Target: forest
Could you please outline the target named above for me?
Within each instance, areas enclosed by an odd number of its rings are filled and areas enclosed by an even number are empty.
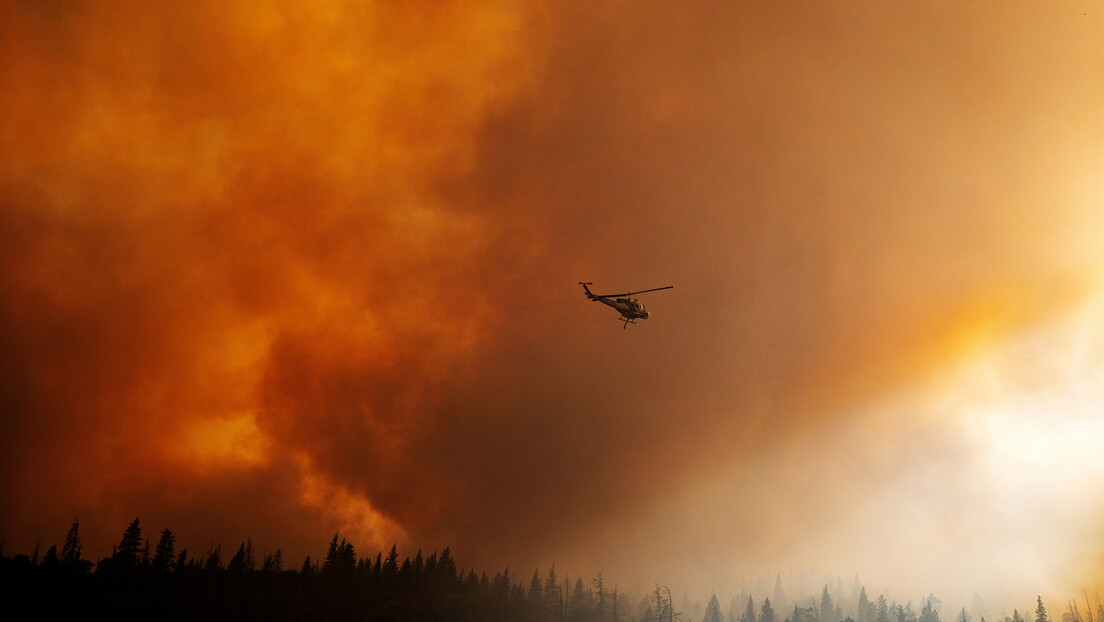
[[[322,560],[308,556],[300,563],[287,565],[280,550],[258,555],[248,539],[231,554],[217,545],[195,556],[176,548],[176,535],[166,528],[155,538],[144,534],[138,517],[126,527],[112,554],[94,563],[83,558],[78,521],[72,523],[62,546],[8,556],[0,542],[0,598],[8,611],[34,611],[49,618],[60,616],[162,620],[354,620],[548,622],[922,622],[986,622],[984,605],[976,596],[970,612],[964,607],[952,618],[933,594],[922,600],[918,612],[911,602],[900,604],[881,595],[871,600],[857,578],[847,598],[838,580],[835,597],[826,583],[820,594],[787,596],[778,575],[772,592],[759,600],[745,589],[724,608],[715,593],[704,607],[685,596],[677,604],[668,586],[656,584],[645,593],[630,594],[610,586],[600,573],[588,580],[557,575],[554,565],[525,579],[506,568],[491,576],[458,566],[449,548],[399,560],[398,547],[359,557],[353,544],[335,533]],[[1085,593],[1085,614],[1072,599],[1057,620],[1048,613],[1041,597],[1029,619],[1014,610],[1010,616],[990,617],[991,622],[1104,622],[1104,606],[1097,604],[1095,613]]]

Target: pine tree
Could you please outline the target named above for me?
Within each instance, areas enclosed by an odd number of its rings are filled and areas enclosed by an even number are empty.
[[[419,548],[412,563],[411,569],[413,584],[416,589],[420,590],[424,587],[425,575],[425,562],[422,551]]]
[[[398,573],[398,560],[397,545],[394,544],[382,566],[382,578],[386,586],[394,586]]]
[[[531,579],[526,599],[526,603],[531,619],[540,619],[543,617],[544,603],[544,594],[543,585],[539,573],[539,569],[535,569]]]
[[[783,606],[785,602],[785,595],[781,579],[780,573],[776,576],[776,580],[774,588],[774,606]]]
[[[247,555],[246,550],[246,546],[244,542],[242,542],[237,551],[231,559],[227,567],[228,571],[235,574],[244,574],[246,571],[246,559]]]
[[[175,539],[171,530],[166,528],[162,532],[153,557],[152,564],[155,569],[162,570],[167,569],[174,559],[174,545]]]
[[[889,610],[887,601],[884,595],[880,595],[877,602],[876,611],[876,622],[890,622],[889,615]]]
[[[606,593],[604,587],[602,574],[600,573],[591,582],[594,587],[594,592],[596,596],[596,601],[594,602],[596,618],[597,622],[605,622],[605,616],[608,606]]]
[[[759,617],[759,622],[775,622],[775,614],[770,602],[769,598],[765,598],[764,603],[761,609]]]
[[[79,520],[74,520],[67,534],[62,550],[60,558],[60,563],[66,567],[76,567],[81,560],[82,547],[79,536]]]
[[[413,565],[409,557],[405,557],[400,567],[399,572],[399,585],[405,589],[408,589],[415,586]]]
[[[216,547],[213,547],[207,557],[203,568],[208,571],[212,571],[221,569],[221,544]]]
[[[741,617],[740,622],[756,622],[756,614],[752,596],[749,595],[743,616]]]
[[[136,517],[125,530],[122,538],[114,556],[115,560],[125,567],[132,567],[137,565],[139,558],[139,554],[142,544],[142,535],[139,520],[140,519]]]
[[[544,592],[546,604],[546,609],[550,615],[550,619],[559,621],[562,617],[563,605],[563,595],[562,590],[557,581],[554,564],[550,567],[546,577],[544,587]]]
[[[56,568],[60,566],[60,562],[56,545],[51,545],[42,560],[42,566],[45,568]]]
[[[492,597],[492,601],[500,619],[506,618],[507,607],[509,603],[511,580],[508,566],[503,571],[496,573],[491,587]]]
[[[1048,617],[1047,612],[1044,606],[1040,596],[1038,596],[1036,612],[1035,622],[1048,622]]]
[[[822,591],[820,606],[820,622],[838,622],[838,620],[833,619],[834,613],[834,608],[832,599],[829,593],[827,584],[826,583]]]
[[[856,610],[856,622],[874,622],[875,611],[873,603],[869,600],[864,586],[861,585]]]
[[[672,622],[680,619],[680,613],[674,611],[673,606],[673,601],[668,587],[656,584],[655,590],[652,593],[649,605],[651,616],[657,622]]]
[[[444,586],[451,586],[457,580],[457,568],[449,547],[445,546],[437,560],[437,572]]]
[[[645,596],[637,606],[639,611],[642,612],[640,618],[639,617],[640,622],[655,622],[655,616],[652,605],[652,597],[650,592],[649,595]],[[632,622],[637,622],[635,616]]]
[[[919,622],[940,622],[938,614],[935,610],[932,603],[932,599],[926,599],[920,613]]]
[[[337,563],[339,542],[338,543],[339,534],[335,533],[332,540],[329,545],[327,553],[324,559],[322,570],[325,572],[332,571]],[[396,551],[393,547],[392,552]]]
[[[475,572],[474,568],[471,568],[465,578],[464,583],[464,587],[467,594],[474,595],[479,594],[480,588],[480,578]]]
[[[334,573],[351,574],[356,568],[356,557],[354,545],[343,538],[338,542],[338,534],[336,534],[331,542],[322,566],[322,572],[327,573]],[[390,579],[397,579],[394,575],[398,573],[397,566],[397,549],[393,547],[392,552],[396,568]],[[408,579],[411,572],[409,568],[410,562],[408,557],[404,564],[404,574]]]
[[[586,590],[583,581],[581,577],[576,580],[569,605],[569,609],[572,620],[583,620],[587,618],[590,610],[590,595]]]
[[[720,605],[716,595],[713,594],[706,608],[705,613],[703,618],[703,622],[724,622],[724,617],[721,612]]]

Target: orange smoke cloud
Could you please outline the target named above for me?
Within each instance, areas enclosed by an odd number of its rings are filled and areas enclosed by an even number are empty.
[[[459,6],[423,11],[331,4],[306,11],[278,2],[242,13],[215,7],[146,7],[90,3],[6,8],[5,84],[4,108],[4,317],[12,434],[5,443],[4,488],[12,530],[86,508],[106,511],[105,522],[144,508],[171,521],[173,510],[139,500],[173,482],[177,503],[197,503],[194,489],[231,473],[299,469],[305,481],[319,478],[295,458],[300,450],[327,452],[329,424],[366,463],[390,468],[417,416],[422,393],[485,335],[491,308],[466,291],[490,233],[479,218],[449,210],[427,179],[446,179],[470,167],[470,137],[483,110],[509,91],[487,83],[515,72],[511,13],[501,10],[490,19]],[[212,518],[225,509],[210,503]],[[45,503],[39,489],[57,496]],[[383,547],[390,534],[369,543]]]

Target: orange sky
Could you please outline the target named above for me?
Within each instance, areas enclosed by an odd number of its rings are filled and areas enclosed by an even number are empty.
[[[79,515],[88,558],[106,555],[135,514],[150,531],[170,526],[193,554],[250,537],[259,549],[317,555],[339,529],[364,553],[391,546],[452,548],[463,565],[600,573],[622,583],[681,582],[719,591],[764,572],[854,573],[902,594],[988,590],[1003,600],[1078,588],[1104,554],[1100,462],[1072,439],[1104,439],[1093,419],[1104,400],[1092,381],[1103,370],[1099,322],[1104,255],[1104,14],[1092,3],[803,3],[561,3],[546,10],[511,2],[393,3],[271,1],[230,9],[221,3],[13,2],[0,7],[0,392],[0,532],[6,552],[57,541]],[[647,297],[652,319],[622,331],[612,311],[583,299],[579,280],[594,281],[594,291],[676,286]],[[1012,520],[1043,497],[1046,520]]]

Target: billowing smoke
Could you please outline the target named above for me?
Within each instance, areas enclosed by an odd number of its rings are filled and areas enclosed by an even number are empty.
[[[1050,412],[1055,439],[1100,435],[1080,409],[1101,399],[1082,380],[1099,365],[1099,334],[1087,320],[1101,283],[1102,15],[1067,7],[822,5],[561,3],[548,10],[497,2],[412,5],[272,2],[235,9],[217,4],[11,3],[1,10],[0,88],[0,360],[5,434],[0,435],[0,534],[13,549],[58,539],[79,515],[89,556],[105,555],[134,514],[151,530],[170,526],[193,552],[250,538],[259,548],[314,555],[339,530],[366,552],[391,546],[453,548],[461,563],[483,569],[557,566],[629,582],[675,581],[716,589],[798,566],[866,576],[902,593],[1061,590],[1082,581],[1102,547],[1084,517],[1100,517],[1100,470],[1087,449],[1068,454],[1062,472],[1085,486],[1075,495],[1036,499],[1042,491],[1069,490],[1063,479],[1010,489],[996,464],[1018,464],[1030,446],[1005,451]],[[612,310],[583,299],[578,280],[610,293],[670,285],[675,289],[642,296],[652,319],[622,331]],[[1010,518],[1046,498],[1057,513],[1038,522]],[[1058,399],[1081,386],[1080,400]]]

